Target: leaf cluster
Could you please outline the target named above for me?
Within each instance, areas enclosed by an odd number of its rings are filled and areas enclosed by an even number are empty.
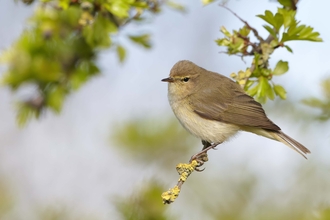
[[[122,63],[127,55],[125,47],[119,43],[117,35],[124,26],[134,21],[141,22],[147,14],[157,14],[160,10],[161,2],[152,0],[86,0],[82,1],[72,0],[41,0],[34,14],[29,20],[28,27],[12,47],[1,55],[1,61],[7,66],[7,70],[2,79],[3,84],[16,91],[27,85],[35,89],[35,95],[18,103],[19,110],[17,116],[19,124],[23,124],[32,117],[38,117],[46,109],[50,109],[57,113],[61,111],[65,98],[73,91],[78,89],[85,83],[100,72],[96,60],[98,51],[109,48],[113,48]],[[145,48],[151,48],[150,35],[146,33],[140,34],[128,34],[127,39]],[[22,1],[28,4],[33,2]]]
[[[133,120],[123,124],[125,125],[118,126],[111,136],[111,140],[113,140],[119,151],[128,155],[132,154],[132,159],[151,165],[151,163],[156,162],[155,164],[159,165],[163,163],[164,167],[169,167],[168,164],[175,161],[179,161],[185,153],[189,152],[190,146],[194,144],[194,139],[175,121],[169,121],[165,123],[161,123],[161,121],[154,119],[150,120]]]
[[[265,38],[261,37],[256,29],[252,27],[245,21],[232,12],[237,17],[245,24],[240,30],[234,30],[231,34],[225,27],[221,27],[220,31],[224,34],[224,37],[216,40],[217,45],[226,47],[226,53],[230,55],[237,55],[242,57],[250,56],[254,57],[250,67],[245,71],[241,71],[231,74],[232,78],[236,80],[245,90],[250,95],[255,97],[259,102],[264,103],[269,99],[274,100],[275,96],[286,99],[286,90],[280,85],[275,84],[272,80],[274,76],[282,75],[289,70],[288,62],[279,60],[274,68],[269,67],[269,60],[276,49],[284,47],[290,52],[294,51],[286,44],[290,41],[302,40],[306,41],[321,42],[320,34],[314,31],[312,27],[302,24],[296,19],[297,1],[285,0],[278,1],[282,6],[282,8],[278,8],[275,14],[268,10],[262,14],[257,16],[265,21],[267,24],[263,26],[267,31],[269,35]],[[250,38],[252,32],[257,41],[253,42]],[[221,6],[229,10],[226,6]]]
[[[119,198],[114,202],[117,210],[121,214],[121,219],[126,220],[155,220],[155,219],[159,220],[176,219],[168,214],[164,205],[160,201],[160,195],[164,187],[155,180],[151,180],[140,190],[136,189],[132,195],[127,198]]]

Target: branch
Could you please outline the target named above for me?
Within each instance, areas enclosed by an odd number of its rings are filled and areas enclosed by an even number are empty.
[[[179,195],[181,188],[183,184],[194,170],[198,167],[199,164],[196,159],[190,162],[192,163],[186,164],[181,163],[177,165],[176,169],[180,176],[180,177],[176,186],[163,193],[162,194],[161,196],[164,204],[169,204],[175,201],[175,200]]]
[[[247,21],[244,20],[240,17],[234,12],[226,6],[223,4],[219,4],[219,6],[224,8],[230,12],[241,21],[251,30],[252,30],[252,31],[257,39],[261,42],[262,42],[266,41],[259,35],[257,30],[249,25]]]

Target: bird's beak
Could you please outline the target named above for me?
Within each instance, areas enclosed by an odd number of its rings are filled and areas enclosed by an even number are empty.
[[[165,78],[160,81],[164,82],[168,82],[170,83],[174,82],[174,79],[170,77],[166,78]]]

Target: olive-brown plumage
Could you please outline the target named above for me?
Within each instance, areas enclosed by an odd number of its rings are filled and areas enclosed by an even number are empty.
[[[220,74],[206,70],[187,60],[183,60],[175,64],[171,70],[170,77],[162,80],[168,83],[168,95],[170,104],[176,116],[180,122],[189,132],[205,141],[217,144],[227,140],[241,130],[251,132],[275,140],[282,142],[305,157],[306,154],[311,152],[301,144],[282,132],[280,128],[267,117],[260,103],[256,102],[253,98],[246,94],[242,88],[236,83],[230,79]]]

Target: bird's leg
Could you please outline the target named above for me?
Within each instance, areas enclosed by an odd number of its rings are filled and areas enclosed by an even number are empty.
[[[208,142],[203,140],[202,140],[203,147],[202,150],[206,149],[208,147],[212,145]]]
[[[212,143],[212,144],[204,140],[202,140],[203,147],[201,151],[200,152],[196,154],[191,157],[190,162],[193,162],[191,161],[196,160],[198,163],[197,167],[194,169],[199,172],[200,172],[204,170],[206,168],[202,169],[197,168],[203,166],[204,163],[208,161],[207,152],[207,151],[211,149],[215,149],[215,148],[219,143]]]

